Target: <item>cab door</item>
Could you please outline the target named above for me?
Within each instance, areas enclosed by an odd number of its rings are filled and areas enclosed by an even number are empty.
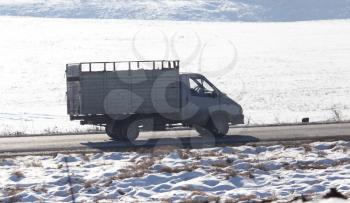
[[[218,91],[204,76],[196,74],[191,75],[183,75],[182,82],[184,83],[182,88],[183,92],[182,97],[183,102],[182,115],[183,120],[184,120],[190,124],[194,124],[205,125],[209,118],[209,110],[219,106],[219,99],[218,95],[219,95]]]

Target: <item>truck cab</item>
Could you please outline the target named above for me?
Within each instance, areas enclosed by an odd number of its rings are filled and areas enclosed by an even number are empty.
[[[209,130],[216,135],[225,135],[228,131],[229,125],[242,124],[244,123],[244,119],[242,107],[211,83],[207,78],[200,74],[192,73],[181,74],[181,84],[185,87],[181,88],[182,100],[182,120],[183,120],[195,126],[196,130],[203,134],[203,130]]]
[[[159,131],[181,126],[194,127],[201,136],[223,136],[227,134],[230,125],[243,124],[244,119],[242,107],[215,86],[203,75],[195,73],[179,73],[179,61],[155,60],[153,61],[127,61],[105,62],[90,62],[67,64],[66,68],[67,84],[67,112],[72,120],[80,120],[83,125],[88,124],[104,126],[106,130],[106,134],[114,140],[135,140],[138,136],[140,131]],[[120,65],[126,65],[126,69],[120,69]]]

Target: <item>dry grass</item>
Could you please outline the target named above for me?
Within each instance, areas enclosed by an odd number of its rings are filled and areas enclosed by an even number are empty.
[[[80,134],[92,133],[105,132],[103,131],[105,130],[98,126],[89,127],[89,128],[80,129],[78,128],[66,131],[61,131],[55,126],[56,127],[48,128],[44,129],[40,134],[48,135],[51,134],[62,134],[66,135],[67,134],[71,134],[75,135]],[[0,132],[0,137],[3,136],[25,136],[38,135],[36,134],[30,134],[24,131],[16,131],[7,130]]]
[[[331,149],[332,152],[338,152],[347,153],[348,151],[348,147],[344,146],[336,146]]]
[[[220,167],[213,167],[210,172],[214,175],[224,178],[226,180],[227,180],[233,177],[236,177],[238,174],[233,168],[229,167],[224,168]]]
[[[233,162],[234,160],[230,158],[224,157],[222,157],[222,159],[217,160],[211,163],[212,166],[218,167],[222,167],[222,168],[230,166]]]
[[[38,160],[32,160],[29,162],[25,163],[25,166],[28,167],[43,167],[42,163]]]
[[[15,187],[11,187],[5,188],[5,192],[6,191],[8,196],[12,196],[16,195],[21,192],[25,190],[24,189],[20,187],[16,186]]]
[[[119,179],[121,180],[129,178],[143,177],[142,176],[147,172],[139,170],[135,171],[124,169],[119,170],[120,173],[115,177],[115,179]]]
[[[157,146],[153,148],[140,148],[135,151],[133,149],[133,152],[137,152],[139,154],[148,154],[153,157],[157,157],[160,158],[165,156],[173,152],[180,151],[179,149],[178,151],[178,147],[174,146]],[[130,160],[131,162],[135,161],[135,159],[139,156],[136,156]]]
[[[217,167],[224,168],[230,165],[231,164],[226,163],[228,162],[222,161],[216,161],[211,164],[211,165],[215,167]]]
[[[242,159],[241,160],[249,158],[249,155],[245,154],[238,154],[238,159]]]
[[[47,187],[46,185],[37,185],[31,189],[33,190],[33,191],[37,193],[47,193],[48,192]]]
[[[243,171],[245,172],[241,172],[239,175],[250,178],[250,179],[254,179],[255,177],[252,171]]]
[[[57,169],[62,169],[63,168],[63,164],[58,164],[57,167]]]
[[[100,202],[104,202],[102,203],[109,202],[114,202],[112,198],[107,195],[100,195],[96,197],[95,197],[91,200],[89,201],[98,203]]]
[[[257,170],[258,169],[264,171],[268,171],[268,170],[264,164],[259,162],[254,166]]]
[[[159,146],[154,148],[147,152],[150,153],[154,156],[161,156],[161,157],[171,153],[172,152],[173,152],[177,149],[179,148],[175,146]]]
[[[18,186],[14,186],[16,187],[9,187],[5,188],[5,192],[6,192],[8,198],[3,202],[10,202],[8,203],[16,202],[20,202],[22,198],[23,197],[19,194],[24,191],[24,189]]]
[[[178,173],[186,171],[189,172],[193,171],[198,168],[198,165],[196,164],[191,164],[187,165],[179,167],[174,167],[172,168],[168,166],[164,166],[164,167],[160,169],[160,172],[167,173]]]
[[[84,153],[83,154],[82,153],[80,157],[83,161],[88,162],[90,161],[90,157],[88,156]]]
[[[350,164],[350,161],[346,160],[342,161],[336,161],[334,164],[330,165],[318,164],[314,163],[310,164],[299,164],[291,165],[287,163],[284,163],[282,167],[286,170],[294,170],[299,169],[303,170],[318,169],[318,170],[323,169],[331,168],[335,166]]]
[[[350,160],[336,160],[335,164],[333,164],[333,166],[346,165],[350,164]]]
[[[84,183],[84,187],[85,189],[92,188],[94,185],[95,184],[99,181],[97,180],[86,180]]]
[[[183,159],[189,159],[190,157],[190,150],[188,149],[184,150],[177,150],[177,152],[180,158]]]
[[[286,170],[294,170],[299,169],[303,170],[318,169],[325,169],[329,167],[321,164],[299,164],[291,165],[288,163],[283,163],[282,167]]]
[[[291,170],[295,169],[295,167],[289,163],[287,162],[283,162],[282,165],[283,168],[287,170]]]
[[[184,200],[180,201],[182,203],[202,203],[204,202],[202,201],[197,200],[191,198],[195,197],[194,196],[198,195],[206,197],[206,201],[203,201],[206,202],[220,202],[220,197],[218,196],[216,196],[209,194],[206,193],[201,191],[193,191],[190,196],[190,197]]]
[[[197,160],[201,160],[202,158],[203,157],[199,154],[195,154],[194,159]]]
[[[159,201],[162,203],[172,203],[173,201],[172,202],[171,198],[161,198]]]
[[[222,202],[225,203],[237,203],[238,201],[232,198],[224,198],[226,199]]]
[[[220,157],[224,155],[222,153],[210,150],[205,150],[207,151],[203,151],[199,154],[203,157]]]
[[[312,147],[310,146],[311,145],[305,144],[301,146],[304,148],[305,153],[310,152],[312,151]]]
[[[237,198],[237,202],[247,202],[251,201],[258,198],[257,197],[256,195],[241,195]]]
[[[263,199],[263,201],[268,202],[275,202],[279,200],[277,195],[275,191],[273,191],[271,196],[265,199]]]
[[[320,164],[297,164],[295,167],[298,169],[306,170],[315,169],[327,169],[329,166],[324,165]]]
[[[327,155],[328,154],[324,151],[320,150],[317,152],[318,156],[318,157],[325,158]]]
[[[341,112],[335,107],[337,106],[333,106],[331,109],[332,113],[333,113],[333,117],[332,120],[337,122],[342,121],[342,117]]]
[[[173,146],[163,146],[152,149],[152,151],[148,150],[143,150],[142,153],[149,153],[154,157],[162,158],[163,157],[173,152],[176,152],[181,159],[188,159],[192,158],[196,160],[200,160],[204,157],[220,157],[224,156],[220,153],[211,150],[205,151],[193,151],[189,149],[178,149],[177,147]]]
[[[184,157],[182,158],[184,159],[192,158],[196,160],[201,160],[202,158],[202,154],[198,151],[185,150],[187,151],[183,152],[182,151],[182,155],[179,154],[180,157]]]
[[[225,171],[225,179],[227,180],[233,177],[236,177],[237,175],[237,173],[234,169],[230,168],[226,168]]]
[[[0,137],[3,136],[21,136],[26,134],[22,131],[13,131],[15,132],[8,131],[4,131],[6,132],[2,132],[0,133]]]
[[[54,134],[60,134],[60,132],[61,132],[57,126],[53,126],[55,127],[49,127],[45,129],[44,128],[43,134],[53,135]]]
[[[113,181],[112,179],[114,178],[114,177],[111,179],[110,179],[103,184],[104,187],[110,187],[112,185]]]
[[[137,162],[136,166],[138,169],[145,170],[149,169],[155,162],[155,158],[151,157],[149,158],[147,158],[139,162]]]
[[[10,174],[13,176],[16,176],[18,178],[24,178],[25,176],[23,172],[21,171],[16,170],[18,171],[14,171]]]
[[[129,165],[123,169],[118,170],[119,174],[113,179],[125,179],[135,177],[142,177],[144,174],[149,172],[151,166],[153,166],[155,162],[155,158],[151,157],[150,157],[131,165]]]

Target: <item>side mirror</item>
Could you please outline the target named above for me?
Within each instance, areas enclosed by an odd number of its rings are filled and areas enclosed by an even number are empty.
[[[213,91],[215,92],[212,92],[212,97],[215,98],[219,96],[217,92]]]

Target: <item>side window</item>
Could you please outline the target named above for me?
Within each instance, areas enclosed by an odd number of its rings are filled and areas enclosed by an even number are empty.
[[[202,91],[202,88],[200,83],[197,79],[193,78],[189,78],[190,87],[191,95],[196,96],[200,96]]]
[[[193,80],[195,79],[189,78],[190,88],[192,90],[196,89],[198,86],[197,82],[195,81]]]
[[[209,85],[206,81],[200,78],[196,78],[193,77],[189,78],[189,79],[191,95],[196,96],[212,97],[213,96],[213,92],[215,91],[213,87]]]
[[[213,92],[215,91],[212,86],[210,86],[207,82],[203,80],[202,83],[203,81],[203,86],[205,90],[205,93],[212,95]]]

